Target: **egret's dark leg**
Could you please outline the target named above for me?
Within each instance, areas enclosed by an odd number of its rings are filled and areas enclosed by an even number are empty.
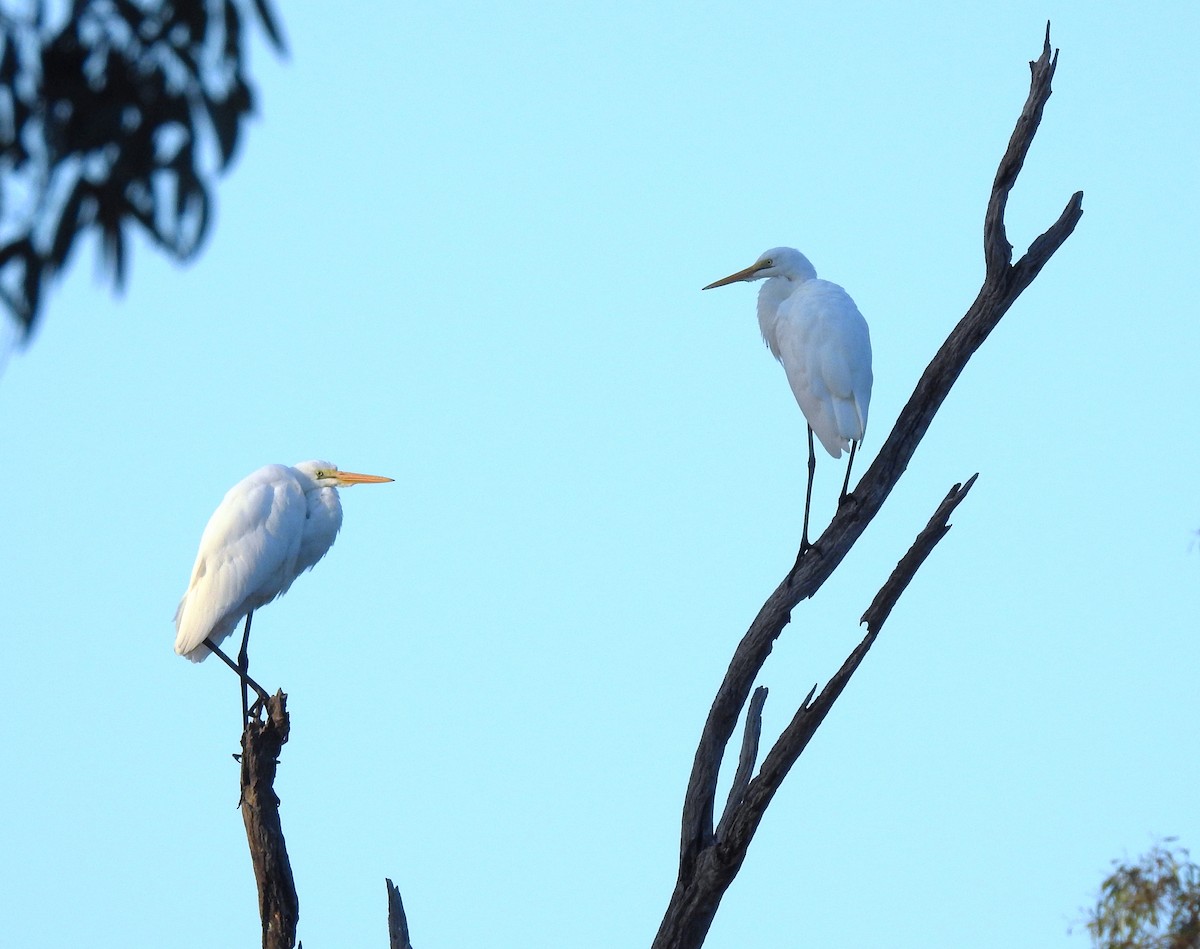
[[[210,639],[206,638],[203,643],[208,649],[230,668],[239,675],[244,685],[249,685],[257,694],[261,702],[265,704],[268,699],[268,695],[263,688],[232,660]]]
[[[847,465],[845,478],[839,500],[839,506],[844,502],[847,496],[851,470],[855,455],[858,443],[857,441],[852,440],[850,449],[849,458]]]
[[[809,451],[808,470],[805,505],[803,520],[801,545],[795,562],[788,574],[785,581],[786,585],[790,586],[803,558],[807,551],[815,548],[808,540],[808,528],[816,463],[812,426],[808,426],[808,447]]]
[[[248,674],[248,641],[250,632],[253,610],[247,613],[244,627],[242,643],[238,658],[238,669],[242,678],[241,687],[243,722],[247,721],[249,717],[248,688],[247,684]]]
[[[816,462],[812,427],[808,425],[808,448],[809,452],[807,485],[800,552],[801,557],[812,546],[808,539],[808,528],[810,513],[812,492],[815,473]]]

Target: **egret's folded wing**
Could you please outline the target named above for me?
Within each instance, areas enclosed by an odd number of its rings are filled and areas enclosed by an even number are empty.
[[[292,580],[307,508],[302,488],[285,466],[266,466],[231,489],[206,525],[189,585],[176,614],[177,638],[174,651],[198,662],[209,654],[202,644],[206,637],[219,645],[248,611],[258,608],[278,596]]]
[[[807,283],[786,302],[785,317],[777,331],[783,364],[797,401],[817,436],[830,454],[836,458],[849,447],[849,440],[860,440],[864,434],[872,385],[871,354],[867,324],[844,289],[827,281],[815,280]]]
[[[828,354],[820,366],[820,374],[829,391],[837,429],[841,436],[860,442],[865,432],[873,381],[869,335],[865,322],[856,310],[851,314],[840,314],[836,324],[830,327],[838,341],[838,346],[825,348]]]

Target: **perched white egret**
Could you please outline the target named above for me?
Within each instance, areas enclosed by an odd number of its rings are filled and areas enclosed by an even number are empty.
[[[275,464],[260,468],[230,489],[206,525],[188,587],[176,611],[176,653],[198,663],[213,652],[243,678],[243,711],[246,705],[244,690],[248,683],[264,701],[267,695],[246,673],[249,628],[253,612],[286,592],[301,573],[313,567],[332,546],[343,520],[337,488],[360,483],[390,483],[392,478],[346,472],[325,461],[306,461],[292,467]],[[243,616],[247,620],[238,664],[233,663],[218,647],[233,631]]]
[[[811,546],[808,540],[808,523],[815,466],[814,433],[831,456],[838,459],[846,449],[850,454],[839,503],[845,499],[855,452],[865,432],[873,380],[871,347],[868,326],[852,299],[841,286],[817,277],[815,269],[804,255],[790,247],[768,249],[749,267],[706,286],[705,290],[741,281],[766,280],[758,295],[758,320],[763,339],[784,368],[789,384],[808,424],[809,466],[800,555]]]

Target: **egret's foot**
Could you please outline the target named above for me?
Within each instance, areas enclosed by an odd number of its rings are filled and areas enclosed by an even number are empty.
[[[268,697],[265,692],[259,691],[255,700],[248,707],[244,707],[243,729],[247,728],[252,722],[261,722],[263,718],[263,714],[266,708]]]
[[[785,585],[790,588],[806,554],[811,551],[820,556],[820,549],[805,538],[802,541],[797,557],[793,566],[786,577]]]
[[[843,492],[839,498],[838,505],[839,509],[848,502],[850,503],[857,504],[857,499],[853,492]]]
[[[246,722],[261,720],[262,713],[266,708],[268,697],[265,693],[259,693],[255,700],[249,707],[246,717]]]

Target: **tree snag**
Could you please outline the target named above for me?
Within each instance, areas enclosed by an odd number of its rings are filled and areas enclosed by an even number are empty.
[[[401,897],[399,890],[390,879],[385,879],[387,889],[388,907],[389,949],[413,949],[409,936],[408,927]]]
[[[703,726],[683,804],[679,869],[675,887],[652,949],[700,949],[724,894],[740,868],[766,806],[876,638],[884,620],[922,562],[949,528],[947,518],[975,481],[954,486],[864,614],[869,631],[814,702],[811,692],[763,761],[757,777],[749,778],[757,748],[765,690],[757,693],[747,712],[744,739],[737,771],[726,807],[714,830],[717,779],[722,760],[752,688],[777,638],[801,601],[813,596],[847,555],[894,488],[935,415],[970,358],[1014,302],[1073,231],[1082,214],[1082,192],[1074,193],[1056,222],[1038,237],[1015,265],[1005,230],[1004,209],[1042,117],[1057,63],[1057,51],[1051,51],[1048,23],[1041,57],[1030,63],[1032,76],[1029,93],[997,172],[984,220],[985,279],[977,297],[926,368],[879,453],[817,543],[821,554],[803,558],[789,583],[785,579],[768,598],[737,647]]]
[[[286,707],[287,697],[280,689],[265,704],[265,717],[252,716],[246,723],[242,738],[241,773],[241,807],[258,891],[263,949],[291,949],[295,947],[299,912],[298,899],[279,816],[280,800],[273,788],[280,753],[290,734],[290,719]]]

